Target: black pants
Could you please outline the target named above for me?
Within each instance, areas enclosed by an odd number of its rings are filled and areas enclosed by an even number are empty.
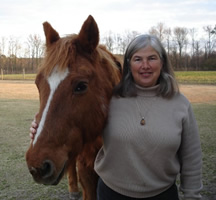
[[[134,198],[125,196],[118,193],[112,190],[112,189],[105,185],[105,183],[100,179],[99,178],[97,189],[97,200],[179,200],[178,193],[178,191],[176,185],[174,184],[167,190],[160,194],[153,197],[145,198]]]

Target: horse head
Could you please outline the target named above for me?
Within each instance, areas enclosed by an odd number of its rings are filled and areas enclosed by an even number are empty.
[[[112,89],[119,81],[120,76],[119,63],[118,59],[114,56],[104,47],[99,44],[99,31],[96,23],[92,16],[89,16],[83,24],[79,33],[66,36],[61,38],[56,30],[47,22],[43,24],[46,41],[46,53],[41,67],[37,75],[35,82],[39,91],[40,105],[39,111],[36,117],[36,121],[39,125],[35,137],[26,153],[26,159],[29,170],[36,182],[46,184],[53,185],[58,184],[67,168],[69,161],[77,158],[91,144],[100,137],[107,118],[109,102],[112,95]]]

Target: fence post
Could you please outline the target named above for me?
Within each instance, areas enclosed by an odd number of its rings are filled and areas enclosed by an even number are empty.
[[[3,81],[3,69],[1,67],[1,78]]]

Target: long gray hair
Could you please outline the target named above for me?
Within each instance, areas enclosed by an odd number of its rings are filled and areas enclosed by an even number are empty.
[[[146,47],[150,46],[158,53],[163,64],[161,71],[160,76],[158,80],[159,87],[157,95],[169,98],[173,96],[175,93],[179,91],[177,82],[175,78],[173,70],[171,66],[166,52],[163,46],[160,41],[156,36],[144,34],[137,37],[133,39],[130,43],[127,48],[124,56],[123,71],[123,75],[121,80],[119,84],[114,88],[113,92],[115,96],[119,96],[123,97],[130,96],[136,96],[137,94],[134,80],[131,71],[130,67],[130,63],[131,59],[134,54],[135,53],[142,48],[146,48]]]

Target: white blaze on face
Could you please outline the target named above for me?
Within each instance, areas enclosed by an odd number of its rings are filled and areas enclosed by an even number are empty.
[[[56,66],[53,71],[50,76],[49,76],[47,80],[50,88],[50,93],[45,107],[42,114],[41,120],[38,127],[37,132],[33,141],[33,145],[35,145],[37,141],[37,140],[41,133],[43,129],[44,125],[47,115],[50,105],[51,102],[55,92],[61,82],[67,77],[67,76],[69,72],[67,67],[65,71],[58,71],[58,69]]]

